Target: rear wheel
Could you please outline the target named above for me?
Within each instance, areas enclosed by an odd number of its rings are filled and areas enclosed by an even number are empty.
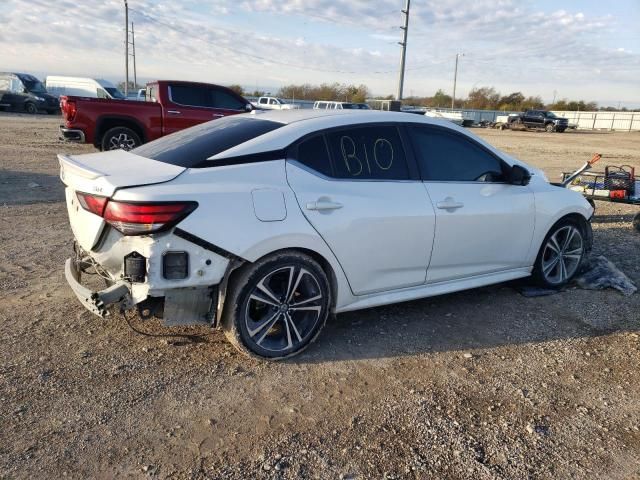
[[[101,146],[103,151],[123,149],[121,150],[130,150],[139,146],[142,144],[140,137],[132,129],[125,127],[115,127],[108,130],[104,135],[102,139]]]
[[[547,287],[556,288],[564,286],[576,275],[585,256],[586,244],[582,228],[575,220],[567,219],[556,224],[546,236],[534,265],[533,276],[537,284]]]
[[[246,355],[274,360],[282,359],[293,356],[303,351],[317,336],[326,322],[331,304],[331,292],[327,276],[320,265],[309,256],[295,251],[285,251],[264,258],[253,264],[247,265],[238,271],[230,283],[227,298],[225,302],[222,325],[227,337],[237,349]]]
[[[27,102],[24,107],[26,113],[33,114],[37,114],[38,112],[38,110],[37,105],[31,102]]]

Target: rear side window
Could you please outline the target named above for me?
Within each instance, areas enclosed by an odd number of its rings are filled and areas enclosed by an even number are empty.
[[[410,134],[423,179],[427,181],[504,181],[501,162],[495,157],[475,143],[459,134],[446,132],[440,129],[410,126]]]
[[[396,127],[390,126],[367,126],[330,132],[326,135],[333,160],[335,177],[349,179],[402,180],[410,179],[404,150],[399,133]]]
[[[319,135],[304,141],[299,144],[297,151],[297,160],[301,163],[314,170],[327,176],[332,176],[331,164],[328,150],[323,136]]]
[[[215,161],[207,162],[207,158],[227,150],[283,126],[281,123],[239,116],[230,116],[198,125],[163,137],[132,150],[134,154],[171,164],[188,168],[215,166]]]

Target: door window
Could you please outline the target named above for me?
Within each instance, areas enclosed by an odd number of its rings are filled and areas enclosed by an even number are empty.
[[[327,176],[332,176],[332,172],[330,158],[324,138],[321,134],[302,142],[298,147],[296,158],[299,162],[314,170]]]
[[[326,135],[333,161],[335,176],[339,178],[350,179],[403,180],[409,179],[409,172],[406,161],[404,150],[399,133],[396,127],[388,126],[368,126],[330,132]]]
[[[470,182],[470,181],[503,182],[504,178],[501,161],[472,141],[456,133],[450,133],[440,129],[412,126],[409,131],[423,179],[429,181]]]
[[[266,98],[260,98],[259,100],[259,104],[268,104],[268,99]]]
[[[181,105],[200,107],[209,107],[210,99],[209,93],[206,87],[189,86],[179,85],[173,85],[170,87],[171,97],[172,101]]]
[[[211,101],[209,106],[215,108],[235,110],[244,110],[246,103],[240,99],[223,90],[214,88],[210,90]]]

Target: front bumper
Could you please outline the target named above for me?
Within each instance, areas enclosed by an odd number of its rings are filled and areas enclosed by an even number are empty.
[[[78,129],[73,129],[65,128],[62,124],[59,128],[60,133],[59,138],[61,140],[80,143],[85,143],[85,135],[83,131]]]
[[[67,282],[82,304],[91,312],[101,317],[106,317],[109,313],[107,309],[110,305],[117,304],[123,304],[125,307],[131,304],[131,300],[129,284],[122,280],[103,290],[95,292],[84,286],[80,283],[81,275],[81,271],[77,263],[74,259],[68,258],[65,263],[65,275]]]

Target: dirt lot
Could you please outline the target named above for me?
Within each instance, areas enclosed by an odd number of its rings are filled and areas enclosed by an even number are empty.
[[[64,282],[63,263],[72,246],[54,154],[61,152],[90,152],[93,148],[58,143],[57,118],[0,114],[0,401],[0,478],[259,478],[509,478],[640,478],[640,293],[627,298],[614,291],[569,290],[550,297],[525,298],[508,284],[341,315],[329,323],[317,342],[303,356],[280,364],[254,362],[236,353],[219,332],[201,328],[190,329],[197,341],[142,336],[133,332],[120,317],[104,321],[84,311]],[[551,179],[578,166],[598,150],[613,164],[640,164],[640,134],[580,132],[557,134],[479,130],[474,131],[502,149],[546,170]],[[600,203],[594,220],[595,254],[605,254],[640,285],[640,235],[630,228],[633,207]],[[134,321],[135,327],[157,334],[170,332],[157,324]]]

